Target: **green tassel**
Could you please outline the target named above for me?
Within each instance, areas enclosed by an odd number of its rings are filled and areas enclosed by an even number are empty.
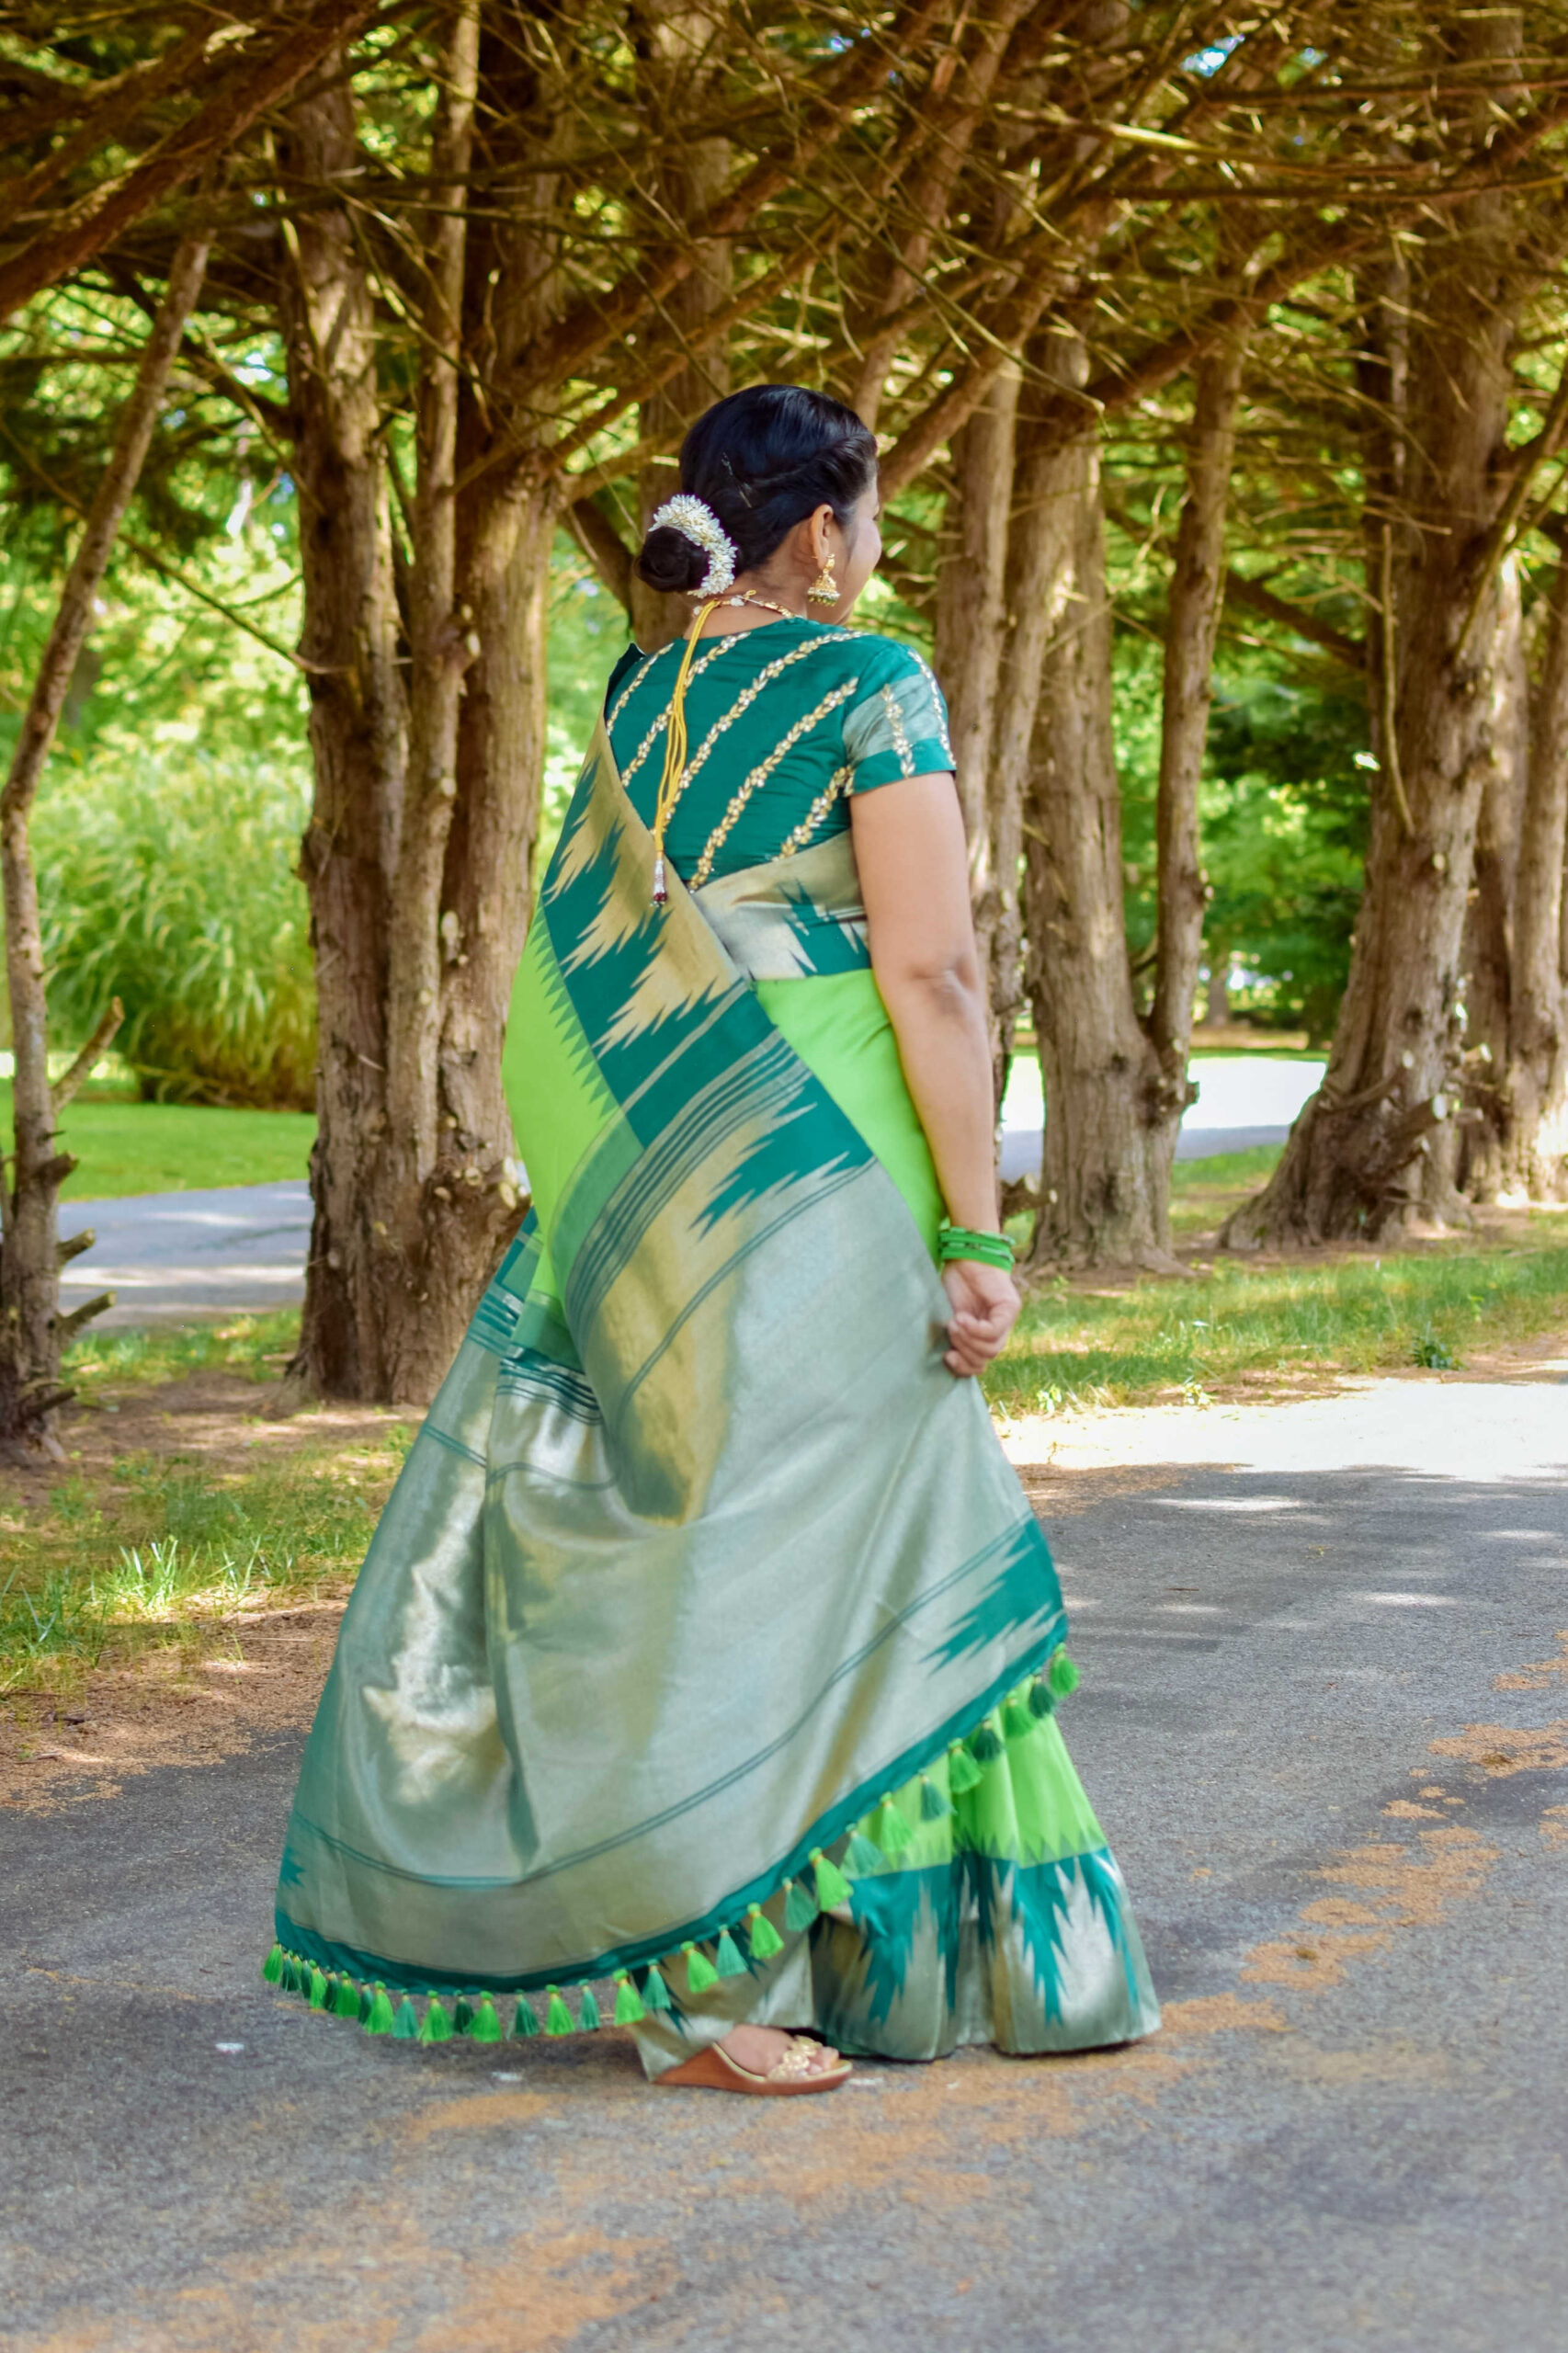
[[[812,1859],[815,1867],[816,1893],[820,1907],[824,1910],[847,1905],[850,1899],[849,1884],[841,1870],[817,1849],[812,1851]]]
[[[591,1985],[585,1985],[582,1989],[578,2021],[579,2030],[589,2031],[597,2029],[601,2025],[601,2014],[599,2006]]]
[[[789,1880],[785,1883],[785,1908],[784,1922],[786,1929],[793,1933],[808,1929],[818,1915],[819,1906],[816,1897],[802,1881]]]
[[[574,2032],[574,2021],[558,1989],[552,1986],[548,1989],[549,1998],[545,2028],[546,2034],[553,2036],[566,2035]]]
[[[421,2043],[433,2044],[452,2039],[454,2030],[451,2018],[437,1995],[432,1992],[428,1996],[425,2018],[419,2029],[418,2039]]]
[[[950,1815],[952,1810],[949,1800],[937,1782],[934,1781],[928,1774],[921,1774],[920,1817],[923,1824],[943,1819]]]
[[[983,1767],[993,1762],[1003,1754],[1003,1742],[995,1727],[988,1721],[983,1721],[970,1736],[968,1745],[972,1757]]]
[[[364,2023],[364,2030],[370,2035],[391,2034],[394,2024],[392,2006],[383,1984],[377,1984],[369,2015]]]
[[[884,1859],[883,1851],[863,1830],[858,1829],[851,1835],[844,1859],[844,1866],[846,1873],[858,1878],[875,1873],[880,1870]]]
[[[307,1989],[308,1979],[301,1984],[301,1966],[292,1954],[285,1953],[281,1981],[282,1990],[290,1994],[298,1994]]]
[[[420,2031],[419,2018],[411,1998],[405,1995],[393,2018],[392,2031],[394,2038],[400,2040],[418,2040]]]
[[[373,1995],[372,1989],[368,1984],[359,1988],[358,2018],[361,2026],[367,2025],[373,2006]]]
[[[1028,1699],[1028,1711],[1036,1720],[1043,1720],[1054,1711],[1055,1698],[1045,1675],[1040,1675],[1031,1684]]]
[[[537,2016],[526,1997],[518,1994],[512,2026],[512,2034],[521,2040],[538,2036],[541,2031]]]
[[[358,1987],[350,1978],[344,1976],[338,1979],[334,2000],[334,2013],[340,2018],[358,2020],[361,2015],[361,2000]]]
[[[874,1814],[872,1836],[884,1855],[892,1857],[903,1851],[910,1843],[914,1834],[906,1818],[891,1795],[886,1794]]]
[[[688,1992],[694,1995],[707,1990],[718,1982],[719,1972],[692,1940],[682,1943],[681,1950],[687,1959]]]
[[[759,1904],[754,1903],[747,1909],[747,1927],[750,1954],[754,1961],[767,1961],[782,1949],[783,1940],[775,1927],[763,1913]]]
[[[961,1741],[951,1745],[949,1751],[949,1789],[954,1796],[961,1796],[978,1788],[983,1777],[966,1745]]]
[[[280,1944],[275,1943],[263,1964],[262,1974],[264,1982],[275,1986],[281,1984],[283,1971],[283,1955]]]
[[[715,1948],[715,1964],[717,1975],[721,1978],[733,1978],[747,1974],[747,1966],[729,1929],[722,1930]]]
[[[1008,1699],[1003,1708],[1001,1721],[1003,1734],[1006,1740],[1013,1741],[1026,1736],[1035,1731],[1036,1720],[1024,1698],[1017,1697]]]
[[[325,1975],[317,1965],[312,1968],[309,1987],[309,2006],[312,2011],[325,2011],[328,2007],[328,1982]]]
[[[483,1993],[469,2032],[471,2039],[484,2043],[497,2043],[504,2039],[502,2027],[490,1993]]]
[[[1052,1655],[1047,1672],[1051,1689],[1059,1699],[1067,1697],[1076,1688],[1080,1679],[1078,1670],[1064,1647],[1059,1647]]]
[[[618,1972],[615,1982],[618,1989],[612,2021],[617,2026],[635,2024],[646,2017],[645,2008],[627,1972]]]
[[[665,2012],[672,2008],[671,1998],[666,1985],[656,1964],[651,1964],[646,1968],[642,1996],[646,2010],[650,2013]]]
[[[473,2019],[473,2009],[466,1996],[460,1996],[454,2006],[453,2024],[455,2035],[465,2037],[470,2034]]]

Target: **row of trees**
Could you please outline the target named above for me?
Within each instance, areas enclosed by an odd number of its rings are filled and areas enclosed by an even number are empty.
[[[905,0],[886,9],[435,1],[427,9],[238,7],[223,28],[173,6],[0,51],[17,202],[0,214],[0,290],[40,392],[6,426],[14,485],[46,475],[51,284],[152,320],[107,484],[125,485],[132,425],[176,388],[187,462],[297,487],[314,806],[301,865],[312,904],[321,1038],[315,1227],[297,1382],[303,1391],[419,1398],[434,1388],[512,1214],[499,1035],[527,915],[542,765],[549,549],[565,525],[644,642],[676,625],[631,580],[634,541],[690,415],[733,382],[789,374],[839,390],[882,436],[893,584],[949,688],[1001,1084],[1020,1010],[1033,1015],[1050,1107],[1031,1253],[1035,1264],[1166,1263],[1168,1177],[1183,1107],[1209,891],[1198,816],[1218,632],[1240,620],[1286,674],[1362,710],[1371,801],[1364,899],[1326,1083],[1232,1241],[1329,1239],[1462,1211],[1464,1189],[1557,1188],[1564,1172],[1563,836],[1568,816],[1568,610],[1551,509],[1568,411],[1561,298],[1568,31],[1550,7],[1148,5],[1119,0]],[[0,1311],[51,1233],[58,1101],[21,1079],[43,975],[20,901],[28,803],[74,657],[67,622],[0,808],[19,1091]],[[1113,633],[1131,620],[1158,633],[1163,668],[1152,885],[1131,941],[1113,717]],[[1130,546],[1160,591],[1117,613],[1111,564]],[[48,1336],[35,1317],[12,1390],[46,1397]],[[107,488],[62,612],[87,612]]]

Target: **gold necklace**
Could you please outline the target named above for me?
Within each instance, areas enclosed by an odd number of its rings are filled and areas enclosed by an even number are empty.
[[[770,611],[783,618],[800,619],[806,617],[782,607],[755,591],[740,591],[734,596],[722,601],[733,607],[750,605]]]

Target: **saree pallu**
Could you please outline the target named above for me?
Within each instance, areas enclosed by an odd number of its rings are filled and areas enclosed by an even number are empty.
[[[1070,1683],[1061,1596],[1045,1542],[995,1438],[980,1387],[942,1366],[947,1302],[930,1255],[936,1187],[871,976],[847,835],[689,894],[672,875],[667,908],[650,904],[651,840],[623,790],[601,725],[542,884],[508,1020],[507,1089],[533,1201],[413,1446],[358,1576],[303,1762],[283,1860],[268,1979],[375,2031],[426,2040],[596,2026],[609,1980],[616,2020],[705,2040],[733,2019],[805,2002],[845,2046],[920,2057],[983,2036],[1022,2051],[1122,2040],[1153,2029],[1158,2015],[1117,1870],[1062,1747],[1052,1710]],[[861,1019],[822,1018],[848,991]]]

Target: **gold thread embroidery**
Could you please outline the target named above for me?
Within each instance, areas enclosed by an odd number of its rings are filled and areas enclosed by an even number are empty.
[[[704,738],[685,770],[681,788],[683,791],[697,775],[718,740],[747,710],[765,688],[785,670],[824,644],[842,642],[852,633],[846,631],[811,640],[766,665],[748,687],[743,690],[731,709],[718,719]]]
[[[949,765],[952,765],[953,756],[946,713],[945,699],[933,672],[921,655],[914,648],[909,650],[930,690],[936,724],[935,736],[946,756]]]
[[[913,754],[904,727],[902,709],[892,686],[884,686],[881,691],[892,738],[893,750],[899,760],[901,775],[905,778],[915,775],[915,767]]]
[[[710,877],[714,860],[752,796],[767,779],[795,743],[857,691],[858,680],[851,677],[831,689],[815,707],[799,718],[761,764],[753,769],[732,798],[704,847],[687,887],[694,892],[701,888]]]
[[[805,816],[788,835],[777,856],[781,860],[790,858],[804,847],[816,828],[826,816],[852,777],[854,767],[846,766],[835,771],[829,784],[812,804]]]
[[[653,722],[621,777],[622,787],[628,785],[648,754],[660,733],[667,723],[668,705]],[[741,633],[733,632],[719,637],[710,652],[695,660],[689,675],[688,684],[701,675]]]

